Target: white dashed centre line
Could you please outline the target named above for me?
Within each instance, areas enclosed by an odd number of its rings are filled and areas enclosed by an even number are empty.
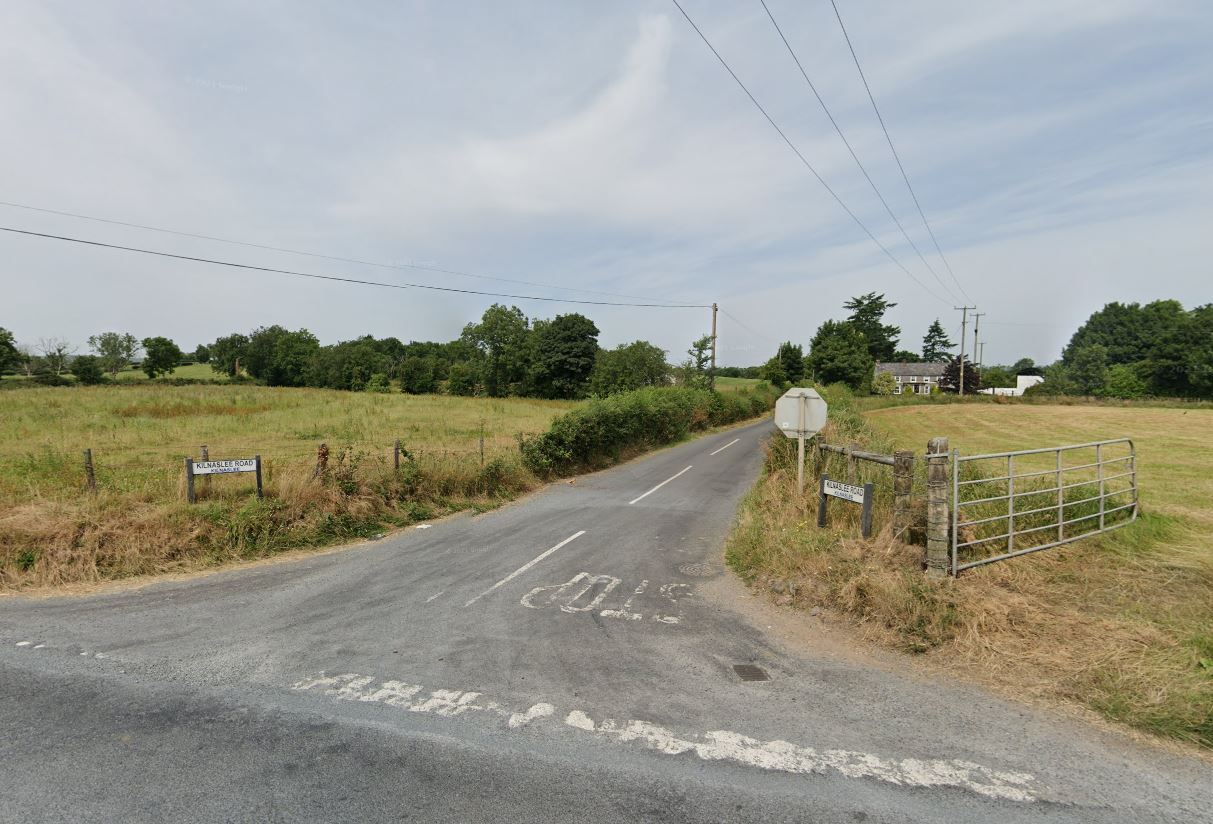
[[[577,532],[541,554],[496,583],[486,590],[465,603],[465,607],[470,606],[481,598],[490,593],[531,568],[550,555],[585,533],[585,529]]]
[[[710,453],[710,456],[713,456],[721,452],[740,441],[740,438],[738,438]]]
[[[693,466],[688,466],[673,476],[658,484],[633,500],[629,501],[629,505],[634,504],[651,494],[691,469]]]

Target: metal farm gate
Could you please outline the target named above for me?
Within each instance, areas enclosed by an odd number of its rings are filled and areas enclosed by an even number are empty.
[[[1128,438],[1065,446],[968,456],[952,450],[951,575],[966,569],[1047,549],[1120,527],[1137,519],[1138,501],[1135,446]]]

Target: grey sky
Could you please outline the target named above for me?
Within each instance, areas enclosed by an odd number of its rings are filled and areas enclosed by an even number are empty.
[[[900,304],[891,315],[912,350],[936,315],[952,330],[960,317],[886,260],[794,158],[669,2],[363,3],[79,3],[9,0],[0,26],[1,200],[386,263],[413,263],[682,302],[722,304],[721,353],[724,364],[761,363],[783,338],[802,342],[852,294],[879,290]],[[837,0],[923,205],[964,289],[985,313],[986,362],[1054,358],[1076,324],[1106,301],[1174,297],[1189,305],[1208,302],[1213,216],[1212,5],[1134,0],[885,3]],[[0,233],[0,270],[5,298],[0,322],[25,342],[57,335],[77,342],[106,329],[169,335],[186,347],[259,324],[306,326],[327,343],[363,334],[449,340],[493,299],[351,286],[226,270]],[[831,185],[921,281],[943,291],[901,238],[834,134],[757,2],[686,1],[688,12]],[[813,80],[922,251],[931,249],[875,120],[827,0],[767,0]],[[206,242],[0,207],[0,225],[311,272],[553,296],[596,297],[460,277],[379,269]],[[709,321],[707,310],[625,309],[514,301],[533,317],[582,310],[600,325],[604,345],[645,337],[679,355]],[[927,257],[950,285],[937,256]]]

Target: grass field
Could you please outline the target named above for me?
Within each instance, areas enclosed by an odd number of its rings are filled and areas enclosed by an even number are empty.
[[[1213,434],[1213,411],[1207,409],[1033,405],[1014,403],[914,404],[859,414],[855,404],[843,401],[831,408],[830,442],[859,441],[881,452],[901,447],[922,454],[930,437],[945,436],[964,454],[1053,446],[1128,436],[1136,440],[1143,515],[1138,522],[1109,534],[965,572],[958,579],[931,584],[921,572],[922,547],[894,543],[887,531],[872,542],[854,540],[854,524],[843,516],[832,531],[814,528],[815,500],[788,501],[786,444],[776,443],[763,481],[747,501],[729,551],[733,565],[754,582],[791,581],[798,583],[797,604],[823,603],[854,617],[870,638],[898,649],[918,653],[1010,693],[1075,702],[1141,729],[1213,749],[1213,479],[1206,465]],[[888,496],[880,496],[877,523],[888,523]],[[890,482],[876,471],[871,478],[881,486]]]
[[[753,378],[723,377],[725,376],[715,378],[716,389],[721,392],[736,391],[744,391],[754,388],[763,382],[759,379]]]
[[[0,394],[0,587],[52,584],[152,572],[263,554],[288,546],[330,542],[380,531],[384,524],[404,523],[466,506],[489,506],[536,483],[520,464],[516,435],[544,431],[555,416],[575,404],[551,401],[375,394],[249,386],[169,386],[143,380],[127,386],[22,389]],[[198,457],[205,443],[212,459],[263,456],[267,500],[251,498],[251,476],[223,477],[200,485],[201,503],[193,508],[184,503],[183,462],[186,456]],[[332,484],[310,483],[320,442],[329,445]],[[81,452],[87,447],[93,451],[99,492],[87,495]],[[400,474],[390,470],[393,441],[398,438],[411,455]],[[483,422],[486,458],[482,464],[478,445]]]
[[[214,370],[207,364],[194,363],[178,367],[171,373],[162,377],[169,379],[184,379],[219,382],[228,382],[227,375]],[[115,379],[120,382],[135,381],[148,381],[147,375],[141,370],[137,368],[129,368],[118,373]]]

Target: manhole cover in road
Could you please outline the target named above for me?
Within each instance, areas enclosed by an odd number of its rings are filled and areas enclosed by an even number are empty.
[[[718,570],[714,565],[705,563],[689,563],[680,566],[679,570],[684,574],[691,577],[711,577],[717,574]]]
[[[758,666],[753,664],[738,664],[733,666],[735,673],[739,676],[742,681],[767,681],[771,679],[765,670]]]

